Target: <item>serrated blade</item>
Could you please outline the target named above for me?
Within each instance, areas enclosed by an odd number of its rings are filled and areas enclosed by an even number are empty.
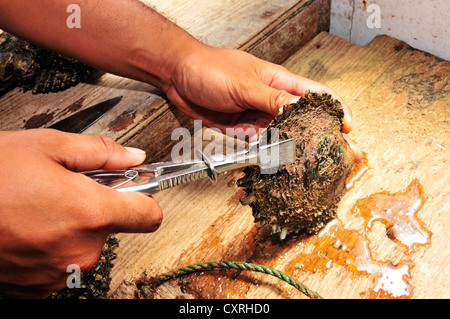
[[[171,188],[179,185],[184,184],[208,177],[210,176],[209,168],[205,165],[197,168],[196,169],[181,175],[175,173],[174,176],[163,179],[159,183],[160,190]]]

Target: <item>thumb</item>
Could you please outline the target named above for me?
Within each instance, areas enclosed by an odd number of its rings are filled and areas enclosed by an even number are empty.
[[[299,96],[291,94],[284,90],[279,90],[266,85],[261,83],[258,90],[252,90],[250,98],[249,105],[252,109],[256,109],[265,112],[274,116],[278,115],[281,109],[284,105],[292,103],[298,100]]]
[[[107,212],[108,211],[109,224],[112,232],[141,233],[153,232],[157,230],[162,222],[163,216],[162,210],[154,198],[137,192],[118,192],[112,189],[108,189],[108,191],[115,193],[109,196]]]
[[[107,170],[121,169],[141,164],[145,159],[146,155],[144,151],[139,149],[121,146],[112,139],[108,137],[100,135],[83,135],[58,132],[51,142],[47,143],[50,148],[50,152],[58,163],[70,170],[77,171],[81,171],[99,169],[109,169]],[[54,150],[58,150],[56,153]]]
[[[72,190],[80,196],[77,197],[84,202],[83,207],[87,207],[89,212],[88,217],[90,222],[94,222],[95,229],[101,228],[106,230],[110,233],[126,232],[127,233],[144,233],[156,231],[159,227],[162,221],[163,216],[161,208],[153,197],[136,192],[121,192],[96,182],[88,177],[69,171]]]

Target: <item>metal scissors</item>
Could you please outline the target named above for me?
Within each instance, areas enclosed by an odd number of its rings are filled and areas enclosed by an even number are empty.
[[[121,170],[102,170],[86,171],[82,173],[98,182],[109,186],[120,192],[127,192],[131,191],[152,194],[156,193],[160,191],[203,178],[208,177],[215,183],[217,180],[217,175],[228,171],[248,166],[255,165],[259,166],[262,173],[273,173],[277,171],[280,165],[288,164],[295,161],[295,143],[293,139],[283,141],[279,141],[269,144],[260,144],[259,141],[250,143],[248,149],[243,151],[225,155],[220,154],[208,156],[200,151],[198,160],[163,162],[141,165]]]

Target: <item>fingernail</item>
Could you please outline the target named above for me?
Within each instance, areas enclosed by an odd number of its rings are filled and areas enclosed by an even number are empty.
[[[140,149],[132,147],[125,147],[128,152],[138,155],[146,155],[146,152]]]
[[[343,124],[345,125],[345,129],[344,133],[349,133],[351,130],[351,117],[347,114],[345,114],[343,120]]]
[[[289,104],[293,104],[297,103],[300,99],[302,97],[294,97],[296,98],[292,98],[289,102]],[[284,109],[284,106],[283,106],[279,108],[279,112],[278,115],[282,114]]]
[[[290,104],[293,104],[298,102],[300,98],[301,97],[296,97],[290,100]]]
[[[346,141],[349,145],[352,151],[354,158],[355,162],[358,163],[362,160],[363,155],[361,150],[355,143],[352,139],[348,137],[348,135],[344,133],[343,136]]]

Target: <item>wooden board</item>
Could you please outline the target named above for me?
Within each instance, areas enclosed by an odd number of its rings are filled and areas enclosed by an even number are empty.
[[[334,88],[352,107],[354,119],[351,136],[366,153],[367,162],[361,166],[368,168],[348,191],[339,206],[338,217],[318,236],[291,238],[283,242],[271,240],[265,229],[259,230],[253,222],[250,209],[240,205],[239,199],[244,193],[234,184],[242,173],[236,172],[220,177],[217,185],[213,186],[207,179],[154,195],[164,211],[164,221],[159,230],[152,234],[118,234],[121,241],[117,260],[112,273],[111,296],[117,298],[132,298],[134,293],[133,278],[139,277],[144,271],[149,275],[157,275],[173,269],[204,261],[249,261],[278,269],[296,278],[326,298],[449,298],[449,241],[447,230],[450,225],[449,212],[449,186],[450,181],[448,157],[449,123],[449,79],[450,63],[409,47],[401,41],[381,35],[364,47],[359,46],[323,32],[287,60],[284,65],[294,72],[325,83]],[[201,298],[305,298],[296,289],[273,277],[249,272],[207,272],[162,285],[155,297],[172,298],[179,296]],[[402,223],[423,236],[423,244],[419,239],[414,246],[394,234],[394,229],[400,222],[388,222],[388,218],[370,219],[364,210],[378,204],[399,217],[410,211],[416,214]]]
[[[255,225],[249,208],[240,206],[239,199],[243,194],[235,184],[240,172],[222,176],[214,187],[206,179],[155,195],[163,210],[165,219],[159,230],[151,234],[118,234],[120,245],[112,274],[110,297],[129,298],[134,296],[133,280],[144,272],[153,275],[201,261],[233,260],[250,261],[279,269],[293,276],[326,298],[361,298],[391,296],[395,293],[374,292],[377,272],[370,272],[346,265],[337,241],[345,242],[346,238],[353,238],[348,247],[357,247],[348,251],[354,255],[359,243],[368,243],[369,260],[375,268],[390,261],[395,269],[405,270],[406,288],[395,295],[407,298],[449,298],[448,264],[449,188],[448,139],[449,63],[408,47],[403,42],[387,37],[379,37],[363,48],[326,33],[322,33],[286,61],[284,65],[292,71],[330,85],[351,105],[354,115],[352,136],[367,154],[369,168],[348,192],[340,204],[338,218],[342,225],[341,236],[326,246],[332,257],[326,259],[316,258],[315,248],[328,244],[314,237],[294,238],[282,243],[269,240],[266,232]],[[0,128],[4,130],[45,126],[88,106],[118,95],[124,95],[123,101],[107,115],[89,129],[86,134],[105,134],[125,145],[140,147],[148,152],[150,161],[166,158],[174,142],[170,140],[170,134],[175,127],[193,128],[192,121],[171,106],[160,92],[151,86],[105,73],[95,84],[84,84],[60,93],[35,96],[15,90],[0,98]],[[282,62],[326,24],[309,17],[319,15],[325,1],[265,1],[259,6],[253,6],[254,1],[239,0],[231,5],[216,1],[189,1],[151,1],[152,5],[196,36],[215,45],[239,48],[276,62]],[[366,220],[353,207],[358,200],[384,190],[393,193],[406,189],[415,179],[422,186],[425,199],[416,216],[431,237],[429,243],[409,249],[385,234],[390,228],[379,221],[373,222],[371,228],[366,230]],[[185,293],[181,292],[176,280],[164,285],[158,291],[156,297],[171,298],[178,296],[213,298],[305,298],[298,291],[275,278],[249,272],[194,275],[182,281]],[[206,21],[202,18],[206,11],[216,19]],[[229,24],[217,23],[220,19],[232,19]],[[401,197],[391,196],[401,203],[405,202]]]

